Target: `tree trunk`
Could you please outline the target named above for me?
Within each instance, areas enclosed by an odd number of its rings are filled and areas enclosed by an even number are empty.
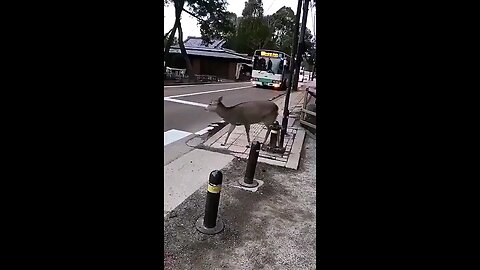
[[[166,72],[166,68],[170,63],[168,60],[169,52],[170,48],[172,45],[175,33],[176,33],[177,26],[176,22],[173,27],[170,31],[170,35],[167,41],[167,43],[165,47],[164,56],[164,60],[166,64],[164,66],[164,73]]]
[[[164,59],[168,59],[167,58],[169,54],[170,47],[172,46],[174,38],[174,36],[176,33],[177,28],[178,26],[176,22],[175,23],[173,27],[170,31],[171,32],[166,44],[164,54]]]
[[[179,1],[175,1],[175,12],[176,20],[175,24],[178,29],[179,37],[178,36],[179,45],[181,52],[182,55],[186,63],[186,67],[189,78],[189,81],[196,81],[196,77],[193,71],[193,68],[187,54],[183,41],[183,33],[180,20],[181,14],[183,10],[184,2],[186,1],[182,0],[177,0]]]
[[[193,68],[190,61],[188,57],[188,55],[184,46],[183,39],[183,35],[181,26],[180,21],[178,26],[179,34],[179,41],[178,39],[180,49],[183,57],[186,63],[186,66],[187,72],[189,76],[189,81],[196,81],[196,77],[193,71]]]

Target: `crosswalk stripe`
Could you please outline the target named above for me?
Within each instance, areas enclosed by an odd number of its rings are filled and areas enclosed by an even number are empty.
[[[206,94],[212,93],[216,93],[220,92],[237,90],[239,89],[252,88],[251,84],[247,86],[239,87],[225,89],[211,90],[212,91],[197,92],[185,94],[175,95],[169,96],[166,98],[174,98],[192,96]]]
[[[174,129],[167,130],[169,131],[164,132],[164,146],[165,146],[176,141],[188,136],[192,134],[192,133]]]
[[[208,127],[206,128],[205,128],[195,133],[197,135],[202,135],[206,133],[210,130],[214,128],[212,127]]]
[[[167,101],[179,103],[189,105],[197,106],[205,108],[209,105],[207,104],[205,104],[194,102],[182,100],[174,99],[167,97],[166,98],[165,96],[164,101]]]

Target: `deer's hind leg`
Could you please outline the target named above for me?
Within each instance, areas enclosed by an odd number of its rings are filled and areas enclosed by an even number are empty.
[[[230,135],[233,131],[235,129],[236,125],[232,124],[230,124],[230,125],[227,136],[225,140],[224,144],[220,144],[223,146],[225,146]]]
[[[248,124],[244,125],[245,127],[247,137],[248,145],[245,147],[249,148],[251,143],[250,140],[249,136],[250,126],[251,125]]]

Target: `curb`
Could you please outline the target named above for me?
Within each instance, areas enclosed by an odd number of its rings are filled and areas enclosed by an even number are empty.
[[[269,99],[269,101],[272,101],[277,99],[287,94],[285,93],[281,93],[283,94],[280,94],[274,97]]]

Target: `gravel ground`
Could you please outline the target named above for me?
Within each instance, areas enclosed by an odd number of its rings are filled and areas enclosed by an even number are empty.
[[[255,178],[266,182],[255,193],[235,187],[237,181],[243,178],[247,162],[236,158],[225,168],[221,170],[224,176],[220,200],[219,215],[225,223],[224,231],[216,235],[204,235],[196,230],[195,222],[204,212],[208,176],[205,176],[205,184],[164,218],[164,269],[316,269],[316,139],[306,136],[299,171],[258,163]]]

